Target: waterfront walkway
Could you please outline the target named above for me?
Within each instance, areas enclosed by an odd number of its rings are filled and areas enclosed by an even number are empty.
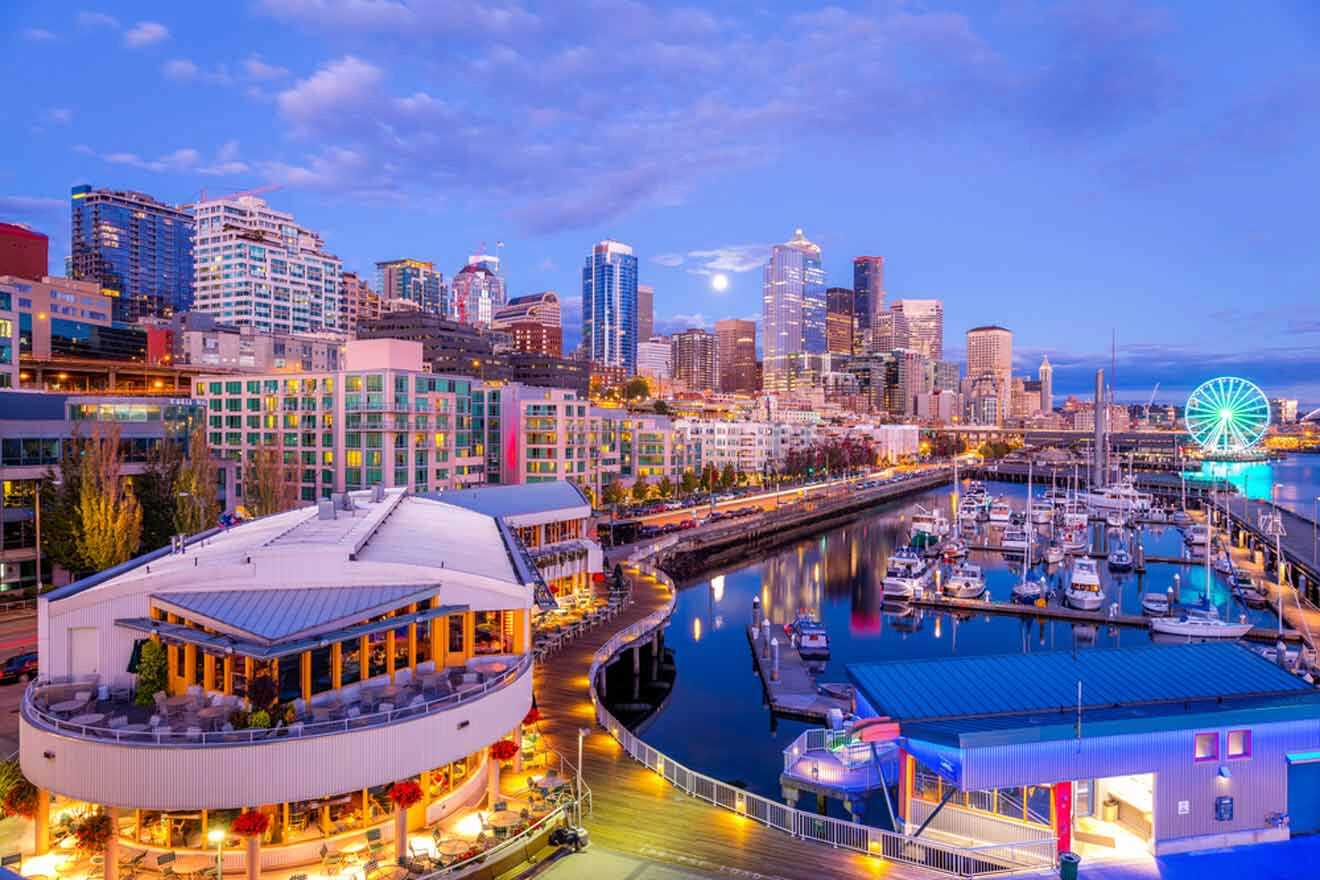
[[[662,608],[668,600],[668,588],[650,578],[632,577],[634,603],[612,621],[587,632],[536,668],[534,693],[545,720],[541,726],[553,749],[576,761],[578,728],[591,731],[584,744],[583,769],[587,786],[591,789],[593,814],[588,824],[592,840],[615,852],[684,867],[698,866],[703,873],[779,880],[818,880],[822,877],[871,877],[881,870],[891,878],[934,878],[940,874],[795,839],[726,810],[716,808],[680,793],[663,778],[630,759],[611,735],[597,727],[587,679],[594,654],[612,635]],[[708,731],[692,730],[692,736],[710,735]],[[764,736],[760,728],[746,735]],[[728,748],[737,749],[737,741],[729,741]]]

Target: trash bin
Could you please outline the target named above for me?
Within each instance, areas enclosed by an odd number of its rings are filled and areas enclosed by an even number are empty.
[[[1077,880],[1079,867],[1081,861],[1079,856],[1072,852],[1064,852],[1059,854],[1059,875],[1062,880]]]

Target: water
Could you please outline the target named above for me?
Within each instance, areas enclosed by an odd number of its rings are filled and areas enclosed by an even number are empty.
[[[1193,475],[1230,481],[1245,496],[1254,500],[1269,500],[1273,485],[1278,484],[1277,503],[1306,518],[1313,518],[1316,511],[1316,500],[1320,495],[1320,454],[1291,454],[1279,461],[1251,463],[1203,462],[1199,472]]]
[[[799,609],[812,611],[828,626],[832,655],[820,681],[846,681],[846,664],[890,659],[1063,650],[1093,650],[1150,643],[1147,630],[1083,626],[1004,615],[963,615],[917,610],[897,613],[881,601],[885,561],[893,548],[907,541],[911,517],[917,504],[950,506],[947,487],[887,505],[852,524],[782,548],[761,561],[708,578],[681,590],[665,643],[673,649],[678,672],[671,699],[643,732],[647,742],[689,767],[777,799],[783,749],[810,724],[780,720],[773,728],[752,663],[745,633],[755,596],[776,623],[791,620]],[[1101,578],[1109,601],[1119,601],[1124,613],[1139,614],[1142,590],[1166,591],[1179,577],[1182,602],[1199,601],[1206,581],[1204,565],[1150,564],[1145,574],[1114,573],[1099,559]],[[983,567],[990,593],[997,600],[1005,600],[1021,572],[999,553],[973,552],[969,558]],[[1233,619],[1244,613],[1258,625],[1274,626],[1273,614],[1243,608],[1231,596],[1223,577],[1214,573],[1209,598]],[[1147,528],[1142,537],[1148,556],[1181,556],[1184,546],[1181,531],[1171,526]],[[989,484],[991,494],[1010,496],[1018,509],[1025,506],[1026,487],[1019,484]],[[1051,571],[1048,577],[1058,587],[1067,581],[1067,571]]]

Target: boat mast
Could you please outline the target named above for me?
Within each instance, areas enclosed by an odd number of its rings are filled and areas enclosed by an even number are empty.
[[[1031,563],[1031,552],[1035,537],[1034,522],[1032,518],[1033,477],[1034,459],[1028,459],[1028,490],[1026,524],[1026,550],[1024,570],[1024,580],[1028,579]]]

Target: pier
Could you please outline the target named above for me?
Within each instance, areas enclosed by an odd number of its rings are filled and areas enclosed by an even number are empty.
[[[753,622],[746,630],[755,670],[760,677],[766,702],[773,716],[824,723],[828,721],[831,710],[836,710],[845,715],[853,712],[852,687],[846,684],[820,685],[797,650],[792,645],[781,625],[774,624],[762,617],[758,605],[753,608]],[[826,691],[825,686],[834,689],[833,693]]]

